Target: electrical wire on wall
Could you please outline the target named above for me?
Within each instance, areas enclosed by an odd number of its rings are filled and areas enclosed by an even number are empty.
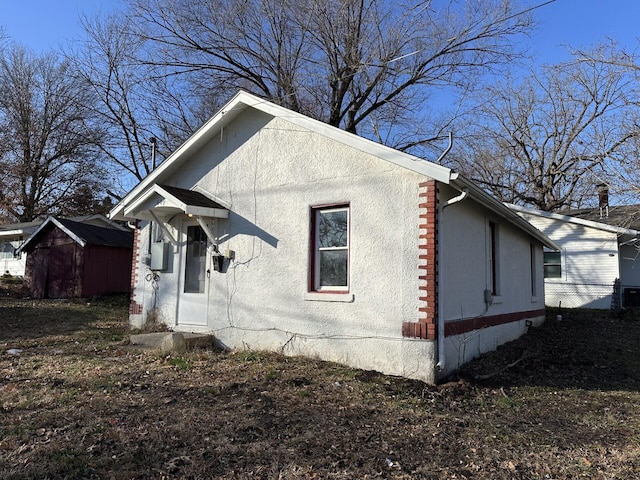
[[[153,300],[153,309],[155,309],[157,304],[157,292],[159,288],[159,284],[160,274],[155,271],[149,269],[145,277],[145,281],[149,282],[152,290]]]

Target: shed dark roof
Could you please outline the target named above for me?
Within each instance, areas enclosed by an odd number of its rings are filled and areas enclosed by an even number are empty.
[[[57,221],[70,231],[83,240],[88,244],[126,248],[132,248],[133,244],[133,231],[125,231],[77,222],[65,219],[57,219]]]
[[[161,184],[159,187],[185,204],[195,206],[221,209],[225,209],[225,207],[212,200],[200,192]]]
[[[53,228],[60,228],[64,233],[83,246],[87,244],[133,249],[133,232],[87,224],[64,219],[57,219],[53,217],[49,217],[21,246],[17,251],[32,251],[43,232]]]
[[[602,213],[599,207],[588,208],[564,211],[557,213],[573,217],[596,222],[627,229],[640,230],[640,205],[622,205],[618,206],[609,206],[608,211],[603,209]]]

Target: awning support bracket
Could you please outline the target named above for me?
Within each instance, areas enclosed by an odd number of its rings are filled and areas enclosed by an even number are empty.
[[[195,216],[196,220],[205,233],[212,245],[213,245],[216,252],[218,251],[218,239],[214,234],[211,228],[204,219],[204,218],[200,216]]]
[[[172,234],[167,227],[166,222],[162,221],[156,214],[153,210],[149,210],[150,215],[151,215],[154,220],[158,225],[169,240],[172,245],[177,246],[178,243]]]

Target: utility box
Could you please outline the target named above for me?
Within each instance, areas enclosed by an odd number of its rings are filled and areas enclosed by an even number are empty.
[[[167,243],[162,242],[158,243],[151,243],[151,252],[150,269],[157,271],[163,271],[167,270],[168,266],[168,262],[169,244]]]
[[[636,308],[640,307],[640,287],[633,288],[624,288],[623,306],[626,308]]]

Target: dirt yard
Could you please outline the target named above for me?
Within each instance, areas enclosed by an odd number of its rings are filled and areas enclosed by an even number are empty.
[[[203,349],[180,355],[137,349],[128,345],[127,302],[116,299],[87,303],[38,302],[0,298],[0,479],[375,479],[640,479],[640,320],[610,318],[604,315],[570,313],[562,322],[550,321],[522,338],[468,365],[459,375],[438,387],[318,361],[250,351],[231,353]]]

